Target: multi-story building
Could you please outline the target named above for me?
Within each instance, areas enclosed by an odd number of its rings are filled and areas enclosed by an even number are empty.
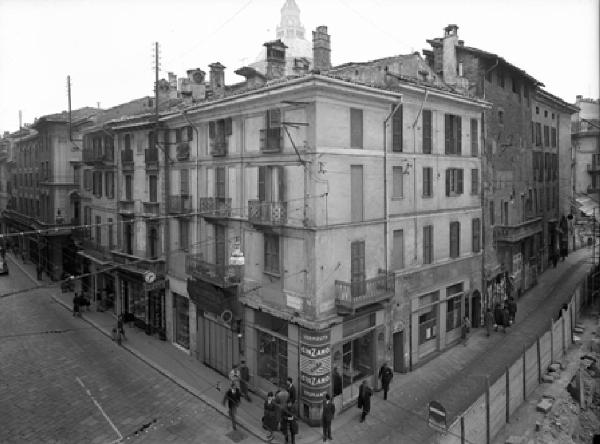
[[[213,63],[205,100],[162,119],[171,132],[180,133],[181,152],[191,153],[173,161],[171,175],[174,203],[191,194],[191,209],[198,208],[202,219],[191,234],[185,212],[170,220],[172,248],[188,244],[185,273],[173,263],[168,269],[167,309],[174,307],[172,330],[177,334],[177,323],[189,319],[189,349],[198,359],[224,372],[243,355],[253,371],[253,383],[258,390],[273,390],[289,376],[299,382],[302,417],[317,420],[323,393],[333,392],[339,405],[346,405],[356,398],[361,380],[377,381],[376,370],[383,360],[393,361],[396,371],[406,371],[457,341],[464,314],[481,319],[481,116],[486,102],[453,92],[443,84],[418,55],[398,56],[371,62],[331,67],[328,28],[320,26],[313,34],[314,67],[322,74],[299,72],[294,76],[285,76],[286,46],[280,41],[268,42],[265,76],[248,66],[235,71],[246,77],[246,82],[226,87],[222,65]],[[242,252],[244,257],[243,275],[237,259]],[[188,177],[196,187],[187,188]]]
[[[11,185],[12,187],[10,171],[12,146],[12,139],[9,132],[5,132],[0,139],[0,209],[3,209],[7,207],[12,190]],[[0,233],[6,233],[6,228],[2,218],[0,216]]]
[[[574,155],[573,162],[573,190],[576,195],[582,195],[589,194],[595,199],[599,198],[597,194],[600,190],[600,100],[588,99],[580,95],[576,97],[575,106],[579,108],[579,112],[572,115],[572,135]]]
[[[8,233],[28,233],[16,238],[24,258],[28,258],[37,264],[39,273],[44,271],[53,279],[60,279],[64,269],[74,269],[74,259],[70,245],[71,228],[64,223],[69,221],[70,195],[76,186],[71,162],[78,162],[82,156],[79,144],[81,128],[90,123],[90,118],[100,110],[93,108],[82,108],[70,114],[66,112],[41,117],[34,122],[28,132],[15,140],[14,154],[16,161],[13,171],[15,181],[12,189],[15,205],[5,211],[4,215]]]
[[[554,239],[548,231],[549,224],[556,221],[557,204],[551,208],[552,199],[544,197],[551,188],[557,197],[558,177],[546,185],[546,171],[538,161],[546,159],[546,153],[541,157],[534,139],[536,128],[544,124],[550,132],[550,120],[533,123],[533,116],[537,119],[535,100],[543,100],[547,109],[555,105],[564,119],[572,110],[559,99],[540,89],[542,83],[498,55],[465,45],[458,37],[458,25],[448,25],[444,30],[444,37],[427,40],[433,49],[424,51],[430,66],[449,85],[492,103],[492,107],[485,111],[485,147],[483,161],[484,218],[486,302],[489,307],[501,302],[510,292],[516,297],[536,283],[537,275],[547,267],[550,249],[554,247]],[[548,200],[550,212],[546,212],[540,202]],[[560,140],[564,149],[569,149],[561,132]],[[558,131],[557,120],[554,120],[554,127]],[[532,176],[534,170],[538,172],[538,177]]]

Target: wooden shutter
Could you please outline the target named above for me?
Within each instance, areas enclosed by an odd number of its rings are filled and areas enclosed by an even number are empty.
[[[224,198],[226,197],[225,186],[226,181],[225,174],[225,167],[215,167],[215,197]]]
[[[446,175],[445,179],[446,189],[446,196],[450,196],[451,192],[451,187],[450,189],[451,181],[451,169],[446,169],[445,175]]]
[[[445,154],[452,154],[452,130],[453,132],[451,115],[445,113]]]
[[[351,108],[350,111],[351,141],[350,148],[363,148],[363,111],[360,109]]]
[[[480,218],[476,218],[472,220],[472,251],[476,253],[480,251],[480,241],[479,243],[480,235]]]
[[[232,133],[232,120],[231,118],[228,118],[224,119],[224,133],[226,136],[230,136]]]
[[[403,172],[401,166],[394,166],[392,170],[393,174],[393,181],[392,179],[393,184],[392,197],[395,198],[399,198],[403,197]]]
[[[460,226],[459,222],[450,222],[450,257],[455,258],[459,256],[459,243],[460,241],[459,236],[459,232]]]
[[[463,194],[464,190],[464,170],[462,169],[458,169],[456,170],[458,178],[457,194]]]
[[[364,220],[364,212],[363,201],[364,197],[363,184],[363,165],[351,165],[351,188],[350,192],[351,204],[351,221],[355,222]]]
[[[392,152],[403,152],[403,108],[400,104],[394,115],[392,121]]]
[[[266,191],[265,184],[266,168],[268,168],[264,166],[260,166],[259,168],[258,166],[258,197],[259,201],[264,202],[266,199]]]
[[[192,141],[193,139],[193,128],[192,126],[188,126],[187,129],[187,141]]]
[[[460,155],[462,151],[462,120],[460,116],[455,116],[455,126],[456,124],[455,130],[456,128],[455,137],[455,154],[456,154]]]
[[[267,110],[267,127],[270,128],[277,128],[281,126],[281,110],[278,108],[275,108]]]
[[[396,270],[404,268],[404,241],[403,230],[393,230],[393,245],[392,268]]]
[[[423,196],[430,197],[432,194],[432,168],[430,167],[424,167],[423,170]]]
[[[285,168],[282,166],[277,166],[276,169],[277,173],[278,185],[278,197],[277,201],[280,202],[284,202],[286,198],[286,185]]]
[[[209,137],[210,139],[214,139],[216,136],[216,128],[215,121],[210,121],[209,124]]]
[[[477,119],[471,119],[471,155],[473,156],[477,156],[478,154],[478,123]]]
[[[189,191],[189,172],[187,169],[184,169],[180,170],[180,194],[183,195],[188,195]]]
[[[423,110],[422,116],[423,122],[422,121],[423,129],[423,144],[422,149],[423,153],[427,154],[431,154],[432,150],[432,114],[431,110]]]
[[[351,282],[363,282],[365,279],[365,241],[356,241],[351,243]]]

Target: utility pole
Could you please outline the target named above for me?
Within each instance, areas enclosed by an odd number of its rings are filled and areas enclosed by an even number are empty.
[[[68,75],[67,78],[67,82],[68,102],[68,119],[69,123],[68,124],[69,140],[72,141],[72,128],[71,121],[72,123],[71,114],[71,86],[70,75]]]

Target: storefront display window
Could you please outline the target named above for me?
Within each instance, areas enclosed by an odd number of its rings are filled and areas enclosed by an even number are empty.
[[[446,289],[447,302],[446,331],[448,332],[461,326],[462,313],[461,309],[462,307],[463,287],[462,283],[451,286]]]
[[[189,350],[189,303],[188,299],[180,295],[174,294],[175,314],[175,342],[179,345]]]
[[[257,375],[267,380],[276,386],[284,383],[287,378],[288,359],[287,354],[287,343],[286,341],[261,330],[257,330],[258,347],[257,368]]]
[[[434,341],[437,337],[437,327],[439,291],[437,291],[421,296],[419,299],[419,315],[418,319],[419,325],[419,345],[423,344],[429,341]]]
[[[131,291],[132,301],[132,310],[134,317],[145,322],[146,320],[146,295],[141,286],[133,283],[131,285],[132,293]]]
[[[354,383],[367,377],[373,375],[373,362],[374,346],[372,338],[372,331],[363,336],[349,341],[343,344],[343,389]]]

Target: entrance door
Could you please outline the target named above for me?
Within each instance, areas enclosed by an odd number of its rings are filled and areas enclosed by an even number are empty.
[[[205,316],[203,324],[203,352],[202,361],[208,366],[227,376],[233,365],[239,363],[239,346],[237,337],[229,326]]]
[[[479,291],[475,291],[472,296],[472,304],[471,321],[472,327],[476,328],[480,326],[482,321],[481,316],[481,295]]]
[[[406,372],[404,360],[404,331],[400,331],[393,334],[393,370],[396,372],[404,373]]]

